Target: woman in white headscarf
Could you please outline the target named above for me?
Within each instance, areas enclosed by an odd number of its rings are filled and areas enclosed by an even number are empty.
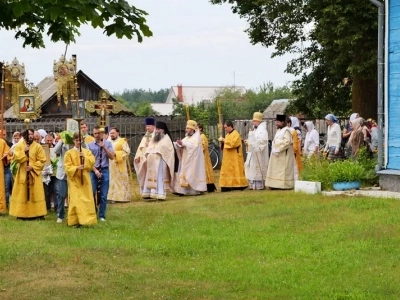
[[[319,147],[319,134],[317,130],[316,130],[312,121],[306,121],[304,127],[307,131],[304,144],[303,152],[307,157],[311,157],[313,155],[317,156],[318,155]]]
[[[39,129],[38,131],[41,137],[42,138],[40,142],[41,144],[45,144],[45,140],[47,133],[44,129]]]
[[[359,115],[358,113],[352,113],[349,119],[349,120],[343,129],[341,147],[344,148],[345,148],[347,144],[347,147],[345,152],[345,156],[348,157],[351,155],[351,146],[348,146],[348,141],[352,131],[352,128],[350,122],[351,122],[360,116]]]

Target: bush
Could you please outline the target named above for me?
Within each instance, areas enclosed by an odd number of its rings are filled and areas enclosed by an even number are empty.
[[[332,188],[332,183],[329,177],[329,167],[330,163],[325,159],[314,156],[309,157],[311,158],[303,157],[303,169],[299,176],[301,180],[308,181],[321,182],[321,189],[324,190]]]
[[[349,160],[345,160],[343,161],[335,161],[330,164],[328,173],[332,183],[339,182],[343,182],[360,181],[365,178],[366,171],[363,166],[355,161]]]
[[[365,147],[361,149],[360,150],[355,160],[355,161],[365,169],[365,172],[364,177],[362,181],[362,185],[366,186],[377,185],[379,184],[379,177],[376,173],[375,168],[378,162],[377,161],[377,157],[371,156],[371,153],[367,151]]]

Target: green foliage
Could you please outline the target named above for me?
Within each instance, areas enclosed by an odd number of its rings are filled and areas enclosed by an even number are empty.
[[[336,160],[329,165],[329,171],[328,175],[333,183],[338,182],[345,182],[360,181],[365,178],[365,173],[366,171],[363,166],[351,160]]]
[[[351,93],[351,86],[343,86],[342,82],[345,77],[353,78],[357,92],[367,82],[373,85],[377,72],[377,9],[370,1],[360,0],[311,0],[307,1],[299,0],[284,0],[280,1],[262,0],[210,0],[214,4],[230,3],[234,13],[247,20],[249,26],[246,30],[252,44],[260,44],[267,47],[274,46],[275,50],[272,57],[291,53],[295,58],[288,63],[286,71],[297,76],[302,75],[294,84],[294,94],[297,100],[292,103],[292,109],[305,112],[311,116],[321,116],[329,112],[333,112],[337,115],[344,115],[350,108],[350,98],[360,109],[359,114],[364,115],[370,115],[370,107],[376,107],[376,96],[359,93]]]
[[[367,151],[366,147],[362,147],[359,151],[356,158],[355,159],[356,163],[362,166],[365,170],[364,179],[363,177],[362,184],[365,185],[377,185],[379,182],[379,177],[376,172],[375,169],[378,163],[377,158],[376,156],[372,156],[370,152]]]
[[[28,45],[34,48],[44,48],[43,34],[49,36],[52,42],[62,41],[68,44],[75,42],[75,36],[79,36],[79,27],[85,24],[89,24],[94,28],[101,27],[107,36],[115,35],[118,39],[124,37],[131,39],[136,36],[138,42],[142,42],[143,38],[152,36],[152,33],[146,23],[145,17],[148,13],[131,5],[125,0],[114,1],[110,0],[70,0],[66,1],[46,0],[20,0],[18,1],[0,1],[0,29],[11,30],[16,31],[15,38],[21,38],[24,40],[23,47]]]
[[[303,169],[300,175],[300,180],[309,181],[321,182],[321,190],[330,190],[334,182],[357,181],[361,181],[362,186],[373,186],[378,184],[379,178],[375,170],[377,163],[377,158],[371,156],[365,148],[361,148],[357,156],[354,160],[350,159],[343,161],[339,160],[331,162],[329,160],[313,156],[309,158],[303,158]]]
[[[329,169],[330,163],[328,160],[317,157],[313,155],[314,156],[308,157],[303,156],[303,169],[299,176],[302,181],[308,181],[321,182],[321,190],[329,190],[332,186],[332,182],[327,174],[329,174]]]
[[[126,89],[121,93],[115,93],[114,97],[137,115],[142,116],[151,115],[155,115],[157,114],[151,107],[150,103],[164,103],[169,93],[169,89],[161,89],[157,91],[148,90],[140,89],[132,89],[130,90]]]
[[[189,106],[191,118],[205,124],[217,123],[219,119],[218,116],[217,102],[220,101],[222,113],[225,121],[229,120],[246,119],[252,118],[253,113],[257,111],[263,112],[274,99],[291,98],[292,94],[289,86],[275,87],[272,82],[268,82],[259,87],[258,89],[254,90],[249,89],[243,94],[232,88],[226,88],[217,93],[211,103],[206,103],[202,102],[197,105],[191,105]],[[174,99],[174,109],[173,114],[179,116],[186,117],[185,106]]]
[[[145,102],[147,103],[142,103],[138,106],[136,112],[134,113],[138,116],[148,116],[155,115],[158,113],[152,109],[150,102]]]

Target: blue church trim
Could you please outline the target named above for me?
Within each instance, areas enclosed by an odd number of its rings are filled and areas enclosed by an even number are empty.
[[[400,0],[391,0],[387,2],[388,8],[388,14],[387,25],[388,35],[387,48],[388,46],[387,66],[388,70],[387,75],[388,76],[387,81],[388,86],[387,89],[387,115],[387,135],[386,139],[387,155],[387,169],[400,170],[400,129],[399,125],[400,115]]]

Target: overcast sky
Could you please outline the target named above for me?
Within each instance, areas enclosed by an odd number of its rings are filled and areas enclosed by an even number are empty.
[[[140,44],[135,40],[119,39],[103,35],[101,28],[93,29],[87,26],[81,28],[81,36],[77,38],[77,43],[68,47],[67,59],[73,54],[77,55],[78,67],[101,86],[113,93],[127,89],[142,88],[156,90],[170,87],[177,84],[200,86],[241,85],[247,88],[256,88],[265,82],[270,81],[279,86],[285,85],[294,79],[291,75],[283,73],[290,56],[270,59],[272,49],[251,45],[245,32],[246,22],[231,12],[229,5],[215,6],[204,0],[129,0],[131,4],[148,12],[147,22],[153,32],[153,37],[147,38]],[[22,48],[22,40],[14,40],[14,33],[0,30],[0,61],[11,61],[15,57],[26,65],[26,77],[37,85],[44,77],[52,75],[53,60],[58,60],[65,50],[64,43],[52,43],[46,38],[46,49]]]

